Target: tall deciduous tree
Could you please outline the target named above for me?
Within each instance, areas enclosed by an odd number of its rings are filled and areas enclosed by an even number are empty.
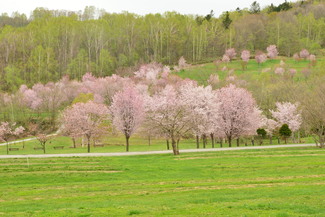
[[[68,133],[72,136],[85,136],[87,139],[88,148],[88,152],[90,152],[90,141],[92,137],[101,135],[105,133],[107,125],[105,125],[105,120],[107,120],[109,111],[105,105],[96,103],[90,101],[86,103],[77,103],[65,109],[62,114],[61,121],[63,130]]]
[[[263,120],[261,115],[261,111],[257,108],[255,100],[253,98],[251,93],[246,90],[242,88],[238,88],[234,85],[229,85],[229,86],[219,89],[217,93],[218,98],[220,101],[220,108],[219,131],[219,135],[224,138],[227,138],[230,147],[233,138],[238,138],[244,135],[252,135],[256,134],[256,130],[263,125]]]
[[[174,155],[179,155],[179,149],[177,145],[177,140],[187,132],[191,129],[190,125],[191,121],[188,116],[186,112],[186,106],[184,103],[184,101],[179,93],[173,86],[167,85],[164,89],[151,97],[148,98],[146,105],[146,120],[152,128],[157,128],[172,141],[172,146]]]
[[[123,133],[126,139],[126,151],[129,151],[129,139],[131,136],[140,125],[143,119],[144,115],[144,100],[142,95],[138,92],[136,88],[131,86],[126,88],[122,91],[119,92],[114,95],[112,104],[110,107],[110,111],[112,118],[113,125]]]

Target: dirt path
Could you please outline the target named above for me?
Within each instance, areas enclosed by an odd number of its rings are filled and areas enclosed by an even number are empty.
[[[81,153],[59,154],[41,154],[35,155],[37,154],[21,155],[0,155],[0,159],[15,158],[42,158],[65,157],[91,157],[114,156],[128,156],[141,155],[164,154],[172,154],[172,150],[166,150],[164,151],[155,151],[133,152],[129,152],[107,153]],[[289,145],[280,145],[258,146],[242,147],[220,148],[198,149],[188,149],[180,150],[180,153],[204,152],[226,151],[243,150],[266,149],[276,148],[297,147],[302,147],[315,146],[315,144],[293,144]]]

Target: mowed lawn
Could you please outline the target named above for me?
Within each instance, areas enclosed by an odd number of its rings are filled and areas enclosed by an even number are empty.
[[[117,157],[83,157],[36,159],[0,159],[0,216],[95,216],[224,216],[325,216],[325,150],[314,147],[304,148],[290,148],[202,153],[184,153],[179,156],[165,155],[156,155]]]

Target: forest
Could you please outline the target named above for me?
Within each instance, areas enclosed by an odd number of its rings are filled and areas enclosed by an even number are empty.
[[[4,14],[0,16],[0,65],[1,78],[0,85],[1,90],[10,92],[15,91],[23,84],[30,86],[40,82],[59,81],[66,74],[72,79],[80,80],[85,73],[90,72],[95,76],[100,77],[116,74],[123,76],[127,76],[138,68],[141,64],[155,61],[170,66],[176,64],[180,57],[184,56],[189,63],[196,64],[210,62],[222,56],[226,48],[234,48],[238,51],[245,49],[249,50],[252,54],[266,48],[270,44],[276,45],[281,56],[290,56],[304,48],[316,55],[323,55],[325,44],[325,5],[323,1],[299,1],[292,3],[285,2],[277,6],[272,4],[262,9],[256,1],[248,8],[224,12],[220,17],[214,17],[213,11],[205,16],[191,15],[185,15],[174,12],[167,12],[163,14],[149,14],[142,16],[126,12],[120,13],[108,13],[90,6],[79,12],[50,10],[43,8],[36,8],[29,18],[24,14],[14,13],[12,15]]]

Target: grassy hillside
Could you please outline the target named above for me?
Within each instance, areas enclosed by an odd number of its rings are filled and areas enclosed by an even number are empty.
[[[233,71],[232,75],[238,76],[240,78],[245,80],[246,77],[257,76],[264,74],[266,74],[261,71],[266,70],[270,74],[274,74],[275,67],[279,67],[282,59],[285,63],[284,69],[296,69],[298,73],[295,76],[295,80],[301,80],[305,76],[300,72],[305,69],[311,69],[316,68],[314,67],[310,67],[310,63],[308,60],[304,60],[296,61],[292,58],[283,57],[279,57],[273,60],[269,60],[259,65],[252,59],[248,62],[246,70],[243,70],[241,65],[242,61],[238,60],[235,60],[227,64],[225,63],[220,63],[218,67],[213,63],[204,64],[200,65],[194,65],[186,69],[176,73],[178,75],[183,78],[189,78],[197,81],[201,84],[206,84],[211,74],[218,74],[221,81],[225,79],[229,73],[229,71]],[[318,58],[316,67],[324,63],[325,57]],[[227,70],[223,71],[222,68],[227,66]]]
[[[0,175],[1,179],[0,192],[0,216],[100,216],[254,216],[325,216],[324,202],[325,187],[325,166],[324,162],[325,150],[311,147],[307,148],[235,151],[212,153],[195,153],[183,154],[176,157],[169,155],[160,155],[121,157],[108,157],[33,159],[0,159]]]

